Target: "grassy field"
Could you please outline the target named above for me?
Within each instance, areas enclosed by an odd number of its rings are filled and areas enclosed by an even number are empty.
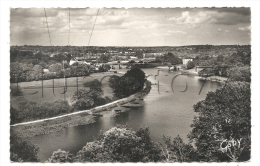
[[[44,80],[43,83],[43,98],[42,95],[42,82],[40,81],[24,82],[19,83],[20,88],[22,89],[23,95],[21,96],[11,96],[11,104],[14,106],[21,101],[25,99],[31,101],[38,103],[47,102],[53,102],[59,100],[67,100],[71,105],[71,99],[75,91],[77,91],[77,77],[72,77],[74,78],[66,78],[67,80],[67,90],[65,94],[61,94],[64,92],[64,78],[56,79],[54,79],[54,94],[53,91],[53,80]],[[106,76],[113,75],[119,75],[121,74],[107,73],[94,73],[90,76],[84,77],[78,77],[78,85],[78,89],[89,89],[88,87],[84,87],[83,84],[85,82],[89,82],[95,80],[93,79],[97,79],[100,81],[104,76],[105,78],[102,81],[102,87],[104,94],[102,95],[107,96],[112,96],[112,91],[108,84],[109,77],[105,77]],[[13,83],[10,85],[16,87],[16,83]]]

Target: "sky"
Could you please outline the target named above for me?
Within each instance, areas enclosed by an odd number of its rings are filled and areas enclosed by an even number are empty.
[[[10,11],[10,41],[11,45],[42,45],[46,46],[55,45],[89,46],[106,46],[172,46],[195,45],[203,45],[207,44],[218,45],[234,45],[232,44],[246,45],[251,43],[251,15],[250,8],[131,8],[127,9],[123,8],[68,8],[46,8],[46,17],[45,16],[44,8],[12,8]],[[46,22],[46,18],[48,23],[50,39]]]

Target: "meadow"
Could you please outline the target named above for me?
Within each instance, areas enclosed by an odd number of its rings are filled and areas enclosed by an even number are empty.
[[[10,100],[12,105],[14,106],[21,101],[25,99],[29,101],[32,101],[38,103],[38,104],[44,102],[52,102],[60,100],[67,100],[70,105],[71,103],[71,99],[74,94],[77,90],[77,79],[76,77],[72,77],[70,78],[66,78],[66,83],[64,78],[55,79],[47,80],[43,80],[43,96],[42,93],[42,81],[22,82],[18,84],[21,89],[23,93],[21,96],[12,96],[11,94]],[[82,83],[94,81],[92,80],[97,79],[100,81],[102,78],[102,84],[103,96],[112,96],[112,90],[109,86],[108,82],[110,74],[111,75],[120,75],[120,74],[105,72],[107,73],[94,73],[89,76],[85,77],[78,77],[78,89],[89,89],[89,87],[84,87]],[[12,88],[17,86],[17,84],[15,83],[11,83]],[[66,88],[64,88],[65,83],[66,85],[67,84]],[[64,89],[66,89],[66,93],[64,93]]]

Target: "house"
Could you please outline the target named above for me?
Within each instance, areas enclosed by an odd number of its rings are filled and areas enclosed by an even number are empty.
[[[137,60],[139,58],[132,56],[130,56],[130,59],[133,60]]]
[[[185,65],[189,62],[187,61],[193,61],[193,59],[182,59],[183,63],[183,65]]]

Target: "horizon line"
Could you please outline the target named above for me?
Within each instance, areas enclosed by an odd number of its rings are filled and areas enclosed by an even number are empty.
[[[11,47],[14,46],[37,46],[52,47],[177,47],[192,46],[248,46],[252,44],[222,44],[224,45],[220,44],[197,44],[187,45],[171,46],[166,46],[168,45],[160,46],[91,46],[83,45],[85,46],[75,45],[51,45],[53,46],[47,45],[30,45],[24,44],[26,45],[10,45]]]

